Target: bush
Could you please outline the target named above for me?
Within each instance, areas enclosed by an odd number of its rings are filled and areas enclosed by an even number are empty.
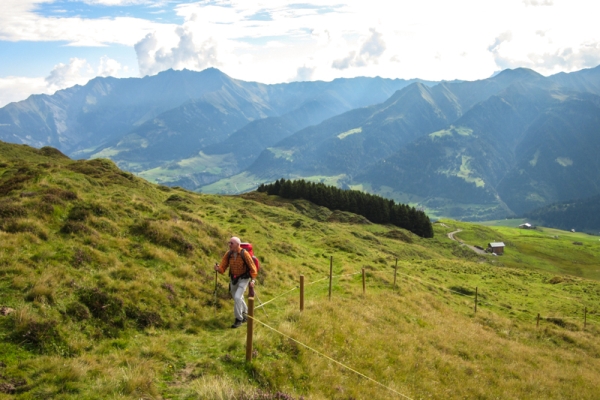
[[[11,341],[32,350],[44,353],[65,353],[66,345],[57,328],[58,322],[48,319],[44,320],[40,320],[23,310],[20,311],[13,313],[9,316],[9,325],[12,325],[12,331],[9,337]]]
[[[48,233],[35,222],[28,220],[14,220],[10,219],[3,222],[5,223],[0,224],[0,228],[6,232],[11,233],[24,233],[26,232],[34,234],[39,238],[45,241],[48,240]]]
[[[60,200],[71,201],[76,200],[78,197],[76,193],[71,191],[56,187],[46,189],[44,199],[47,199],[49,201],[57,201],[53,199],[58,199],[59,202],[63,202]]]
[[[79,302],[74,302],[69,304],[66,308],[65,313],[76,321],[88,320],[91,316],[89,309],[83,304]]]
[[[164,224],[149,220],[145,220],[133,225],[131,228],[132,233],[143,236],[155,244],[169,248],[183,254],[188,254],[194,251],[194,246],[182,236],[182,234],[171,229],[165,228]]]
[[[91,229],[84,224],[79,222],[73,221],[68,221],[61,227],[60,232],[66,234],[81,234],[79,233],[87,234],[91,233]]]
[[[128,307],[126,310],[126,314],[128,318],[134,320],[139,328],[156,327],[160,327],[164,325],[164,321],[159,313],[155,311],[146,309],[147,310],[142,310],[136,307]]]
[[[108,329],[104,329],[112,336],[116,330],[125,328],[125,314],[123,306],[123,301],[119,298],[106,293],[98,288],[83,288],[78,290],[78,297],[80,302],[87,307],[93,317],[105,324]]]
[[[23,217],[27,215],[27,210],[23,206],[14,203],[10,201],[5,200],[0,203],[0,217],[5,218],[14,218]]]

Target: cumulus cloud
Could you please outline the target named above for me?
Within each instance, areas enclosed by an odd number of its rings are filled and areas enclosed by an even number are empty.
[[[356,52],[352,51],[348,54],[348,56],[347,57],[333,61],[332,66],[333,68],[341,70],[346,69],[352,66],[354,61],[356,58]]]
[[[119,44],[131,46],[138,41],[141,35],[149,32],[167,29],[172,29],[172,25],[158,23],[141,18],[124,17],[109,13],[112,8],[106,7],[107,14],[100,18],[85,18],[78,16],[69,16],[45,15],[43,11],[39,11],[39,3],[55,2],[47,0],[2,0],[5,12],[0,13],[0,40],[17,41],[63,41],[72,46],[105,46],[111,44]],[[86,3],[108,6],[123,6],[137,4],[147,4],[151,6],[165,3],[169,0],[85,0]]]
[[[179,39],[178,43],[175,47],[169,48],[161,47],[156,33],[152,33],[147,35],[134,46],[137,56],[139,69],[142,76],[155,74],[166,69],[172,68],[177,70],[185,68],[193,70],[201,70],[211,66],[215,67],[220,65],[217,58],[217,44],[211,37],[200,43],[196,43],[193,33],[184,27],[178,27],[175,32]]]
[[[498,53],[502,44],[503,43],[512,41],[512,33],[510,32],[505,32],[500,35],[496,37],[494,43],[488,47],[488,50],[493,53]]]
[[[552,0],[523,0],[523,3],[528,6],[550,6],[554,5],[554,1]]]
[[[11,76],[4,78],[0,78],[0,107],[3,107],[9,103],[23,100],[33,93],[40,94],[44,94],[49,93],[46,81],[42,78],[38,78],[16,77]]]
[[[386,47],[382,34],[378,32],[373,28],[370,29],[371,35],[362,44],[358,52],[354,51],[350,51],[346,57],[336,60],[332,64],[332,68],[343,70],[352,67],[363,67],[369,64],[377,64],[379,59],[384,52]]]
[[[310,81],[313,76],[315,71],[315,67],[308,67],[305,65],[303,66],[298,68],[297,71],[296,76],[290,81]]]
[[[600,64],[600,43],[593,43],[595,44],[586,45],[576,50],[569,48],[560,49],[554,52],[548,52],[540,54],[533,53],[529,54],[529,59],[521,63],[530,68],[541,70],[556,72],[560,70],[563,71],[570,71],[594,67]]]
[[[84,84],[90,79],[89,77],[94,71],[85,59],[71,58],[68,64],[58,63],[45,79],[46,82],[49,88],[57,90],[73,86],[77,84]]]
[[[98,4],[108,6],[121,6],[141,4],[148,4],[157,3],[157,1],[143,0],[83,0],[84,3],[94,5]],[[165,3],[163,1],[159,3]]]
[[[127,68],[122,67],[120,63],[106,56],[102,56],[96,66],[92,66],[87,60],[78,58],[71,58],[68,63],[60,63],[54,66],[48,75],[49,76],[33,78],[27,77],[9,76],[0,78],[0,108],[9,103],[23,100],[32,94],[52,94],[58,90],[64,89],[78,84],[82,85],[86,84],[89,80],[97,76],[105,77],[110,76],[118,77],[120,71],[126,71]]]
[[[97,70],[97,75],[102,77],[113,76],[115,77],[118,76],[119,72],[122,68],[121,64],[117,61],[106,56],[100,58],[100,63]]]
[[[509,32],[505,32],[496,38],[493,44],[488,47],[488,51],[493,55],[494,62],[500,69],[515,68],[521,67],[533,69],[544,74],[550,74],[562,71],[572,71],[584,68],[594,67],[600,64],[600,42],[585,43],[577,46],[567,46],[556,48],[550,48],[541,46],[535,51],[522,52],[517,50],[517,46],[511,42],[519,42],[519,40],[513,40],[513,35]],[[541,38],[545,37],[539,31],[535,34]]]

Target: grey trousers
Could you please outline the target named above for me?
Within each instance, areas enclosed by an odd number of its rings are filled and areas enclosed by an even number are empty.
[[[244,293],[250,281],[250,278],[246,279],[239,279],[235,286],[230,280],[230,292],[234,300],[234,315],[237,320],[243,320],[244,317],[243,314],[248,312],[248,308],[244,300]]]

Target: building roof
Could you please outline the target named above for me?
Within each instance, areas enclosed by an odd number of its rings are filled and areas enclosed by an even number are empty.
[[[505,247],[505,244],[502,242],[491,242],[490,244],[489,242],[489,247],[495,248],[496,247]]]

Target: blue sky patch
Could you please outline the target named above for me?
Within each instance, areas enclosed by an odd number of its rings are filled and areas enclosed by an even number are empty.
[[[0,76],[46,77],[57,64],[68,64],[71,58],[86,59],[95,69],[104,55],[117,61],[123,66],[128,66],[130,70],[128,75],[138,75],[137,55],[132,47],[120,45],[113,45],[105,47],[81,47],[67,46],[67,42],[12,42],[0,41],[0,60],[11,60],[0,64]]]
[[[273,19],[271,16],[270,12],[262,10],[246,18],[247,20],[256,21],[273,21]]]
[[[76,2],[69,0],[58,0],[51,3],[44,3],[40,4],[36,7],[35,12],[45,17],[64,18],[76,18],[91,19],[110,18],[125,17],[138,18],[160,23],[169,23],[180,24],[184,22],[183,18],[176,14],[173,4],[187,3],[187,1],[179,1],[163,4],[162,6],[142,5],[124,5],[120,6],[92,5],[81,2]]]

